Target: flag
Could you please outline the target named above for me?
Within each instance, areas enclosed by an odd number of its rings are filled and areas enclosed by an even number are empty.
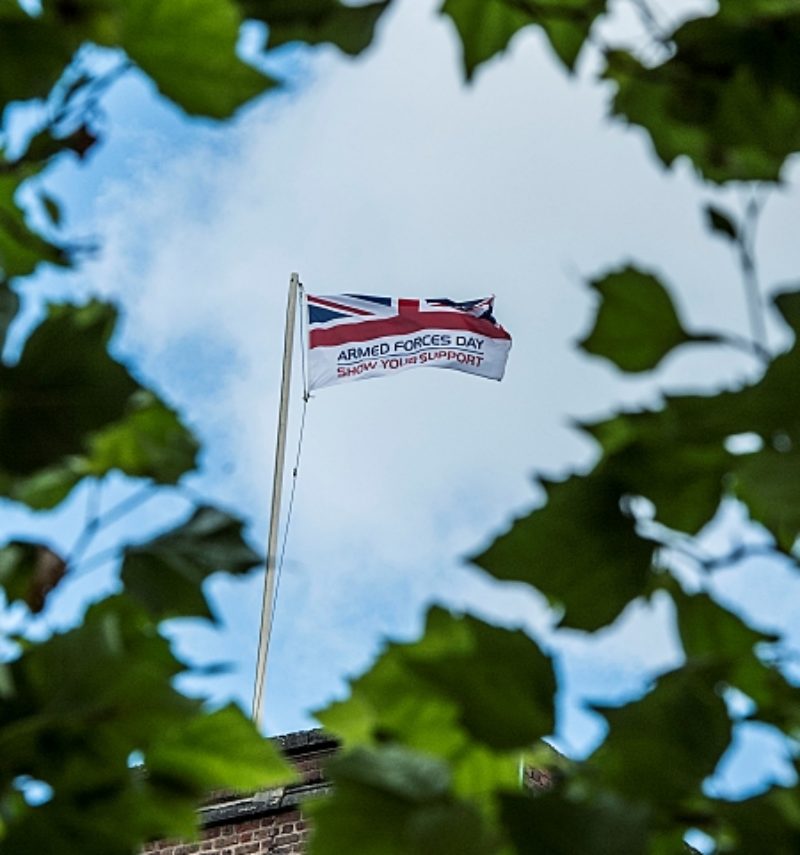
[[[406,299],[350,294],[321,297],[307,294],[309,390],[352,380],[384,376],[415,367],[449,368],[496,380],[502,379],[511,343],[510,335],[492,316],[494,297],[459,302],[448,299]]]

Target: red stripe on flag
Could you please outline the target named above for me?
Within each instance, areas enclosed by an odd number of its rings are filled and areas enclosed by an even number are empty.
[[[343,304],[334,302],[315,296],[308,295],[307,299],[309,303],[327,308],[344,313],[348,313],[363,316],[372,316],[372,312],[356,308]]]
[[[404,314],[393,318],[340,324],[334,327],[310,330],[309,339],[309,347],[337,346],[367,341],[388,336],[403,335],[430,330],[443,330],[472,332],[492,339],[510,340],[510,335],[500,326],[488,320],[464,314],[427,311],[423,313]]]

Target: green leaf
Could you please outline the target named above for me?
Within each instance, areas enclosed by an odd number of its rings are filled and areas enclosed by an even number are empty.
[[[760,709],[769,715],[783,703],[788,687],[784,677],[776,670],[759,659],[754,649],[757,644],[771,643],[778,640],[776,636],[754,630],[739,617],[721,606],[705,594],[686,595],[675,583],[669,591],[675,603],[681,640],[688,660],[704,663],[714,663],[722,668],[725,681],[750,697]]]
[[[152,619],[126,595],[110,598],[90,608],[82,625],[40,643],[29,644],[19,658],[7,665],[10,689],[0,705],[0,793],[20,774],[46,781],[54,790],[49,803],[9,818],[7,835],[2,842],[3,853],[52,852],[56,840],[59,855],[102,855],[137,852],[147,840],[195,836],[198,822],[197,807],[210,791],[222,787],[239,790],[285,780],[286,767],[240,712],[230,709],[205,714],[199,701],[189,699],[174,689],[171,682],[183,668],[172,655],[169,642],[158,634]],[[139,752],[149,761],[147,770],[129,766],[131,753]]]
[[[37,509],[51,508],[63,500],[84,476],[99,477],[115,469],[133,477],[147,477],[159,483],[175,483],[180,476],[194,467],[198,447],[196,440],[171,409],[136,383],[127,370],[110,356],[107,349],[117,317],[112,306],[94,301],[83,307],[65,306],[51,307],[47,318],[31,335],[16,366],[0,366],[0,492]]]
[[[772,855],[795,855],[800,849],[800,805],[797,788],[783,788],[775,787],[766,793],[749,799],[734,802],[718,801],[712,803],[714,811],[721,821],[722,831],[716,836],[726,842],[726,850],[742,855],[757,855],[768,852]]]
[[[338,0],[240,0],[239,4],[245,17],[264,21],[269,27],[268,44],[271,49],[292,42],[302,42],[309,44],[332,43],[349,55],[358,55],[372,43],[377,22],[389,6],[390,0],[382,0],[355,6],[346,6]]]
[[[702,781],[711,774],[730,743],[731,727],[724,701],[716,691],[719,675],[719,668],[689,664],[660,678],[655,688],[640,700],[619,708],[593,707],[608,720],[611,730],[606,740],[588,762],[601,784],[634,801],[648,802],[662,809],[667,809],[694,794],[699,795]]]
[[[751,518],[765,526],[774,536],[780,549],[790,554],[800,534],[800,456],[800,448],[794,447],[785,451],[767,448],[755,453],[739,456],[736,463],[734,489],[737,497],[747,505]]]
[[[212,617],[201,586],[206,578],[215,572],[221,571],[236,575],[245,573],[263,559],[249,547],[242,537],[242,521],[211,507],[200,507],[187,522],[147,543],[125,549],[121,576],[126,589],[157,619],[181,616],[195,616]]]
[[[734,242],[739,241],[739,232],[734,219],[730,215],[714,205],[708,204],[704,209],[708,226],[712,231],[724,236]]]
[[[749,13],[740,3],[736,8],[723,3],[717,15],[686,22],[671,36],[675,47],[666,63],[653,67],[642,64],[625,51],[609,51],[604,77],[618,86],[613,103],[613,112],[646,129],[661,160],[669,166],[678,156],[687,155],[705,178],[717,182],[736,180],[778,181],[785,159],[800,149],[800,83],[794,64],[800,45],[800,14],[795,4],[778,4],[765,9],[751,3]]]
[[[36,328],[27,341],[18,364],[10,367],[0,365],[0,469],[17,476],[29,475],[69,455],[81,452],[87,435],[119,419],[124,414],[129,398],[138,387],[125,368],[110,357],[106,348],[116,320],[116,311],[107,304],[92,302],[82,307],[51,305],[47,319]]]
[[[135,394],[130,405],[130,412],[121,420],[90,436],[87,443],[88,448],[85,457],[76,467],[83,475],[101,476],[117,468],[131,477],[151,478],[158,483],[175,484],[182,475],[194,468],[199,447],[197,441],[180,420],[177,414],[151,393],[143,391]]]
[[[518,853],[533,851],[556,855],[643,855],[650,852],[647,845],[649,840],[648,816],[639,806],[607,794],[582,801],[571,800],[562,792],[551,792],[533,797],[529,795],[505,795],[501,797],[503,824]]]
[[[9,327],[16,316],[19,309],[19,297],[6,280],[0,278],[0,355],[4,347]]]
[[[6,1],[0,10],[0,53],[4,70],[0,78],[0,117],[7,104],[13,101],[46,97],[63,72],[79,43],[71,32],[54,22],[39,20],[22,11],[16,3]]]
[[[340,855],[344,852],[358,852],[367,855],[440,855],[445,852],[463,855],[492,855],[500,852],[500,847],[477,811],[466,803],[457,800],[450,794],[448,769],[442,762],[395,747],[369,750],[363,749],[344,755],[329,764],[328,769],[333,785],[333,795],[307,806],[315,825],[310,848],[311,855]]]
[[[13,541],[0,549],[0,586],[5,590],[6,598],[9,603],[20,601],[28,605],[32,612],[37,613],[43,609],[48,595],[64,577],[67,568],[63,559],[48,547],[37,543]]]
[[[387,739],[446,758],[458,758],[469,745],[475,743],[500,753],[528,746],[554,730],[553,696],[556,685],[551,661],[525,633],[492,626],[470,616],[456,617],[436,607],[429,612],[424,636],[411,645],[390,645],[372,669],[352,684],[351,698],[316,715],[324,726],[347,741],[383,741]]]
[[[70,266],[69,256],[64,248],[49,242],[33,231],[28,225],[24,214],[15,201],[20,186],[27,180],[37,174],[41,166],[22,166],[6,171],[2,169],[4,161],[0,160],[0,278],[7,279],[17,276],[25,276],[33,272],[41,262],[48,262],[60,266]]]
[[[619,507],[625,492],[611,470],[602,466],[586,477],[573,476],[563,482],[541,481],[547,495],[547,503],[526,517],[517,520],[507,534],[501,536],[482,554],[472,560],[498,580],[527,582],[564,609],[562,625],[587,630],[595,630],[615,620],[631,600],[647,593],[650,583],[653,542],[637,535],[635,521]]]
[[[232,0],[170,0],[169,4],[157,0],[114,0],[114,23],[101,42],[110,46],[120,45],[138,66],[152,78],[160,92],[191,114],[224,119],[248,101],[275,85],[274,81],[240,59],[236,51],[241,20],[238,8]]]
[[[259,789],[291,783],[297,778],[296,774],[282,758],[271,741],[260,736],[252,722],[236,707],[231,705],[175,727],[162,734],[156,744],[145,755],[145,764],[148,775],[155,781],[167,780],[173,785],[186,786],[196,791],[207,791],[232,788],[242,791]]]
[[[684,330],[667,289],[655,276],[629,266],[589,282],[590,286],[599,294],[601,301],[593,329],[579,344],[584,351],[608,359],[624,371],[639,372],[652,370],[676,347],[689,342],[706,342],[714,340],[708,336],[692,336]]]
[[[540,0],[445,0],[441,12],[453,20],[462,43],[464,69],[467,79],[471,79],[477,66],[506,50],[513,36],[526,26],[535,25],[542,27],[557,55],[568,69],[573,70],[581,49],[596,18],[606,10],[606,0]]]

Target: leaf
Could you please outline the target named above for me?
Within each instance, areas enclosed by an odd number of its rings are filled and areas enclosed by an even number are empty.
[[[41,194],[40,199],[51,222],[56,227],[60,224],[62,214],[60,205],[53,197],[47,194]]]
[[[620,504],[625,492],[610,469],[601,466],[587,477],[573,476],[563,482],[541,481],[548,497],[546,504],[526,517],[516,520],[509,532],[501,536],[482,554],[472,560],[498,580],[527,582],[563,609],[562,625],[591,631],[606,625],[616,619],[631,600],[646,593],[650,583],[653,542],[636,534],[635,520],[621,511]]]
[[[0,365],[0,468],[13,475],[28,475],[68,455],[82,452],[85,436],[121,418],[129,399],[138,386],[124,367],[110,357],[106,348],[116,320],[116,312],[110,305],[94,301],[82,307],[66,306],[51,306],[46,320],[36,328],[27,341],[18,364],[10,367]]]
[[[15,199],[20,186],[28,179],[36,175],[41,167],[41,163],[35,167],[24,166],[8,171],[0,170],[0,278],[9,279],[18,276],[26,276],[33,272],[41,262],[48,262],[60,266],[69,266],[71,261],[65,248],[49,242],[36,233],[28,226],[23,211],[17,206]]]
[[[506,50],[512,37],[520,30],[532,24],[542,27],[558,57],[569,70],[573,70],[582,47],[596,18],[606,10],[606,0],[542,0],[538,3],[533,0],[445,0],[441,11],[454,22],[462,43],[464,71],[467,79],[471,79],[477,66]]]
[[[213,617],[201,589],[206,578],[215,572],[221,571],[236,575],[243,574],[262,561],[261,557],[249,547],[242,537],[243,522],[212,507],[199,507],[187,522],[147,543],[125,549],[121,577],[127,591],[142,604],[155,619],[190,616]]]
[[[346,6],[338,0],[240,0],[239,4],[245,17],[264,21],[269,27],[268,46],[273,48],[292,42],[302,42],[309,44],[332,43],[346,53],[354,56],[365,50],[373,41],[377,23],[389,5],[389,0],[382,0],[355,6]]]
[[[59,583],[63,578],[67,569],[64,560],[47,546],[37,543],[13,541],[0,549],[0,585],[5,591],[7,602],[23,601],[35,614],[43,609],[48,595]]]
[[[6,280],[0,278],[0,355],[4,347],[9,327],[16,316],[19,309],[19,297]]]
[[[744,800],[733,802],[717,801],[712,803],[714,811],[721,821],[722,831],[718,836],[728,843],[727,849],[741,855],[758,855],[767,851],[773,855],[793,855],[800,850],[800,805],[796,788],[786,788],[774,787],[766,793]]]
[[[536,796],[507,794],[501,797],[502,821],[517,852],[524,853],[529,851],[544,852],[548,855],[610,855],[644,855],[650,851],[647,844],[649,839],[648,816],[640,807],[608,794],[581,801],[570,800],[563,792],[551,792]]]
[[[424,636],[411,645],[391,645],[370,671],[352,684],[351,699],[316,714],[322,724],[347,741],[391,740],[447,758],[456,758],[473,742],[500,753],[530,745],[555,729],[553,700],[556,684],[551,661],[525,633],[492,626],[470,616],[456,617],[436,607],[429,611]]]
[[[778,641],[777,637],[753,629],[741,618],[721,606],[705,594],[686,595],[676,584],[669,591],[676,606],[681,641],[688,660],[706,664],[713,663],[722,667],[725,681],[750,697],[760,709],[772,716],[771,711],[782,704],[788,685],[781,673],[760,660],[754,651],[755,645]]]
[[[678,28],[671,39],[675,47],[667,61],[655,67],[645,66],[625,51],[609,51],[604,77],[617,85],[612,112],[646,129],[661,160],[668,166],[680,155],[688,156],[704,178],[720,183],[733,180],[779,181],[784,160],[800,148],[800,85],[793,64],[800,48],[800,13],[794,3],[772,5],[769,10],[752,3],[750,9],[723,3],[717,15],[689,21]]]
[[[283,760],[272,742],[260,736],[252,722],[236,706],[230,705],[222,709],[193,719],[164,733],[145,757],[146,772],[156,782],[165,780],[174,785],[186,786],[196,791],[207,791],[234,788],[240,791],[260,789],[293,782],[297,776],[290,766]]]
[[[706,342],[714,340],[708,336],[692,336],[684,330],[667,290],[657,277],[629,266],[589,282],[590,286],[599,294],[601,301],[593,329],[578,345],[585,351],[608,359],[624,371],[639,372],[652,370],[676,347],[689,342]]]
[[[54,22],[46,22],[30,16],[15,3],[5,2],[0,13],[0,51],[4,72],[0,77],[0,117],[9,102],[46,97],[61,75],[79,44],[72,33]]]
[[[175,413],[151,393],[142,389],[125,368],[110,356],[107,349],[117,317],[112,306],[94,301],[82,307],[66,306],[51,307],[47,319],[36,328],[26,343],[17,366],[0,366],[0,492],[37,509],[51,508],[63,500],[84,476],[100,477],[115,469],[133,477],[148,477],[159,483],[174,483],[195,465],[197,442]]]
[[[89,437],[86,457],[75,467],[83,474],[99,477],[117,469],[132,477],[146,477],[162,484],[175,484],[182,475],[194,468],[199,447],[197,441],[180,420],[177,414],[151,393],[142,391],[134,395],[130,405],[130,410],[123,419],[106,427]]]
[[[474,808],[450,795],[447,767],[439,761],[395,747],[368,750],[361,749],[338,758],[329,764],[328,769],[333,785],[333,795],[324,800],[310,803],[308,808],[315,825],[310,848],[311,855],[340,855],[345,852],[373,853],[377,855],[440,855],[445,852],[463,855],[492,855],[500,851],[498,843]]]
[[[102,855],[137,852],[150,839],[194,836],[198,822],[197,807],[210,790],[222,787],[240,790],[284,780],[286,768],[271,743],[261,738],[241,713],[230,708],[206,714],[200,702],[183,696],[172,687],[172,680],[182,669],[148,615],[127,596],[112,597],[90,608],[82,625],[37,644],[29,644],[20,657],[8,665],[13,693],[0,704],[0,792],[21,774],[45,781],[54,789],[50,802],[9,819],[8,833],[1,843],[4,853],[50,852],[57,840],[59,855]],[[153,769],[130,767],[129,758],[134,751],[144,756]]]
[[[275,81],[241,60],[236,51],[241,21],[239,10],[233,0],[170,0],[169,4],[155,0],[114,0],[114,25],[101,41],[108,46],[120,45],[138,66],[152,78],[159,91],[192,115],[202,115],[220,119],[227,118],[248,101],[275,85]]]
[[[690,664],[661,677],[653,690],[638,701],[619,708],[594,706],[609,722],[610,734],[588,762],[601,785],[637,802],[647,802],[666,810],[694,793],[699,794],[702,781],[712,773],[731,740],[731,726],[724,702],[715,689],[719,676],[719,668]]]
[[[708,227],[713,231],[726,237],[735,243],[739,240],[739,232],[734,220],[730,215],[714,205],[708,204],[704,209]]]

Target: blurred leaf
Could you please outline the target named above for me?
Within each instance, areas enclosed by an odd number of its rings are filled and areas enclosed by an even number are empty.
[[[506,50],[511,39],[519,30],[531,25],[541,26],[557,55],[567,68],[572,70],[582,47],[588,36],[595,19],[605,11],[606,0],[483,0],[445,0],[441,12],[453,20],[462,43],[464,69],[467,79],[471,79],[477,66]]]
[[[72,33],[52,22],[44,22],[27,14],[14,2],[5,1],[0,8],[0,54],[2,58],[3,72],[0,76],[0,118],[6,105],[13,101],[46,97],[63,72],[78,44]]]
[[[161,735],[158,741],[148,752],[145,759],[146,772],[152,780],[163,781],[190,787],[196,791],[231,788],[241,791],[288,784],[298,776],[280,755],[272,742],[260,736],[254,725],[237,707],[231,705],[209,714],[195,717],[189,722],[173,728]]]
[[[8,602],[22,601],[36,614],[43,609],[48,594],[57,586],[64,576],[67,568],[63,559],[48,547],[41,544],[17,541],[13,541],[0,549],[0,585],[5,591]]]
[[[425,633],[420,641],[406,645],[392,644],[368,673],[352,683],[351,698],[316,714],[321,723],[346,741],[391,740],[444,757],[459,757],[471,742],[501,752],[526,747],[555,729],[553,699],[555,681],[551,661],[525,633],[492,626],[469,616],[456,617],[436,607],[429,611]]]
[[[40,167],[21,166],[8,171],[2,169],[4,161],[0,160],[0,278],[7,279],[17,276],[25,276],[33,272],[41,261],[61,266],[69,266],[70,262],[68,255],[64,248],[47,241],[30,229],[23,212],[16,204],[15,199],[18,191],[23,182],[35,175]]]
[[[725,849],[738,855],[761,855],[768,852],[772,855],[795,855],[800,849],[800,804],[797,787],[789,788],[775,787],[766,793],[749,799],[733,802],[718,801],[712,804],[723,825],[723,838],[728,844]]]
[[[41,194],[40,199],[51,222],[56,227],[60,224],[62,214],[60,205],[53,197],[47,194]]]
[[[640,700],[618,708],[594,706],[609,722],[610,732],[604,742],[587,762],[601,784],[636,802],[648,802],[664,810],[700,791],[703,780],[712,773],[731,740],[731,725],[724,702],[716,690],[720,669],[690,664],[660,677],[655,688]]]
[[[787,553],[791,553],[800,532],[800,449],[795,447],[785,452],[767,448],[755,453],[739,456],[737,460],[735,488],[737,497],[747,505],[752,519],[764,525],[775,537],[779,547]]]
[[[739,240],[739,234],[738,229],[733,218],[721,209],[713,205],[707,204],[704,209],[708,226],[711,230],[722,235],[735,242]]]
[[[36,328],[27,341],[18,363],[13,366],[0,366],[0,468],[14,475],[28,475],[68,455],[82,451],[86,435],[122,417],[129,398],[138,387],[125,368],[110,357],[106,348],[116,320],[116,311],[107,304],[92,302],[83,307],[51,306],[47,318]]]
[[[715,663],[723,668],[724,679],[752,699],[759,709],[772,716],[774,710],[782,705],[787,696],[788,684],[781,673],[759,659],[754,649],[757,644],[776,642],[778,637],[752,629],[743,619],[724,608],[705,594],[687,595],[675,584],[670,592],[676,605],[678,624],[682,644],[688,659],[702,663]]]
[[[742,4],[722,3],[716,15],[686,22],[671,36],[675,47],[667,61],[655,67],[647,67],[625,51],[609,51],[604,77],[618,85],[612,108],[615,114],[647,129],[660,159],[669,166],[679,155],[687,155],[705,178],[718,182],[737,180],[778,181],[785,159],[800,149],[800,81],[795,64],[800,46],[800,11],[794,2],[763,5],[751,4],[747,11]]]
[[[134,396],[128,414],[121,420],[92,435],[87,441],[88,451],[79,468],[82,473],[99,477],[117,468],[129,476],[151,478],[158,483],[167,484],[176,483],[182,475],[194,468],[199,445],[194,437],[182,423],[176,413],[150,393],[142,391]]]
[[[338,0],[238,0],[244,17],[264,21],[269,27],[268,44],[271,49],[292,42],[303,42],[307,44],[332,43],[349,55],[358,55],[372,43],[377,22],[388,7],[390,0],[382,0],[354,6],[345,5]]]
[[[328,769],[333,785],[333,794],[326,799],[307,805],[315,826],[310,849],[311,855],[340,855],[344,852],[357,852],[372,855],[441,855],[446,852],[464,855],[491,855],[500,851],[500,847],[477,812],[466,803],[454,799],[450,793],[447,766],[441,762],[397,747],[361,749],[338,758],[329,764]]]
[[[503,795],[501,799],[503,824],[518,853],[539,852],[552,855],[644,855],[650,852],[648,845],[649,833],[647,813],[637,806],[606,794],[602,797],[594,796],[586,801],[572,801],[562,792],[552,792],[533,797],[529,795]]]
[[[478,65],[505,51],[513,36],[523,28],[535,24],[542,28],[559,58],[569,70],[573,69],[595,19],[605,11],[606,0],[544,0],[537,2],[529,0],[445,0],[441,12],[453,20],[462,43],[464,71],[469,81]]]
[[[19,307],[19,298],[16,292],[12,290],[8,282],[4,279],[0,278],[0,355],[4,347],[8,330],[18,311]]]
[[[53,800],[16,818],[2,844],[2,853],[52,852],[56,840],[59,855],[103,855],[138,851],[145,840],[194,835],[198,820],[196,808],[209,791],[223,787],[239,790],[283,780],[286,767],[240,712],[230,709],[204,714],[200,702],[184,697],[170,683],[182,669],[150,618],[126,596],[116,596],[90,608],[82,625],[28,648],[21,657],[8,665],[13,691],[0,706],[0,792],[20,774],[46,781],[53,789]],[[153,766],[145,770],[128,765],[132,752],[140,752]]]
[[[274,81],[240,59],[236,51],[241,20],[238,8],[232,0],[170,0],[169,4],[147,0],[113,0],[114,18],[103,23],[107,29],[96,34],[104,45],[122,47],[133,61],[152,78],[160,91],[190,114],[224,119],[248,101],[275,85]]]
[[[147,543],[126,548],[121,575],[126,589],[158,620],[170,617],[197,616],[213,618],[201,588],[205,579],[215,572],[222,571],[235,575],[243,574],[261,561],[261,557],[249,547],[242,537],[242,522],[212,507],[199,507],[187,522]]]
[[[482,554],[472,560],[499,580],[527,582],[564,609],[562,625],[591,631],[606,625],[618,617],[630,601],[646,593],[650,583],[653,542],[636,534],[634,519],[623,512],[619,506],[625,492],[616,480],[613,472],[602,466],[586,477],[574,476],[563,482],[541,481],[547,493],[547,503],[526,517],[517,520],[507,534],[501,536]]]
[[[657,278],[634,267],[629,266],[588,283],[602,298],[593,329],[579,344],[586,352],[607,358],[624,371],[639,372],[653,370],[675,347],[688,342],[707,342],[715,340],[708,336],[694,336],[684,330],[668,292]]]

